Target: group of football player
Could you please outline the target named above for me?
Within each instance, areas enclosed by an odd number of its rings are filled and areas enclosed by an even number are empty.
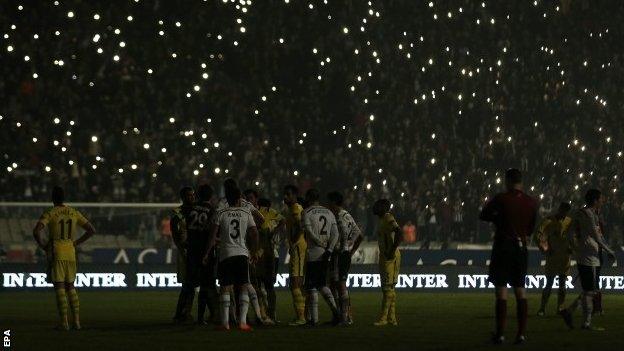
[[[182,283],[174,318],[177,323],[193,322],[191,314],[196,288],[199,287],[196,323],[215,324],[217,329],[228,330],[233,325],[244,331],[253,330],[247,320],[247,314],[251,304],[258,325],[273,325],[277,323],[275,285],[279,262],[279,250],[283,241],[288,246],[289,282],[295,315],[289,325],[298,326],[306,325],[314,326],[319,323],[319,292],[329,306],[332,316],[328,323],[345,326],[353,324],[347,282],[352,257],[362,241],[362,233],[352,216],[343,207],[343,195],[338,192],[330,192],[321,206],[321,193],[316,189],[308,189],[302,199],[295,185],[285,185],[283,193],[284,210],[280,212],[273,208],[270,200],[259,196],[258,192],[252,189],[241,191],[235,180],[228,178],[223,185],[225,196],[217,199],[211,186],[206,184],[198,186],[197,191],[190,187],[183,187],[180,192],[182,205],[175,209],[171,221],[172,236],[178,251],[178,281]],[[400,227],[390,213],[390,201],[383,199],[375,203],[372,210],[380,219],[379,229],[380,269],[384,299],[380,319],[374,325],[397,324],[394,288],[398,275],[400,260],[398,247],[402,239]],[[207,308],[210,318],[205,317]]]

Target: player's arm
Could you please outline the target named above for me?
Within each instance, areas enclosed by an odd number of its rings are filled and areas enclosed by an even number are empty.
[[[395,255],[396,251],[403,240],[403,233],[401,228],[395,220],[393,223],[394,240],[391,248],[390,249],[390,255],[386,256],[390,259],[393,259]]]
[[[45,245],[42,239],[41,234],[41,233],[45,227],[44,221],[40,220],[36,223],[36,224],[33,230],[33,236],[39,248],[45,251],[46,249],[46,243]]]
[[[80,223],[81,227],[85,230],[85,232],[81,237],[74,241],[74,246],[76,247],[83,243],[95,235],[96,231],[94,227],[90,222],[86,221],[82,223]]]
[[[363,241],[363,235],[358,225],[354,222],[353,221],[352,234],[356,237],[352,248],[349,255],[353,256]]]
[[[180,218],[176,214],[171,220],[170,224],[170,228],[172,233],[172,236],[174,243],[179,250],[184,250],[185,248],[185,243],[182,238],[182,227],[181,229],[182,222]]]
[[[499,205],[496,197],[486,203],[482,209],[479,216],[480,220],[493,223],[497,221],[500,211]]]
[[[262,226],[265,220],[263,215],[258,210],[254,208],[251,212],[255,223],[256,223],[257,226]]]
[[[534,236],[538,247],[539,249],[542,253],[547,253],[548,249],[547,245],[548,237],[545,231],[546,228],[550,222],[549,218],[544,218],[546,219],[542,220],[537,229],[535,236]]]
[[[216,223],[212,223],[209,230],[209,234],[205,254],[203,260],[203,264],[206,265],[208,264],[211,258],[210,254],[214,248],[216,244],[217,232],[218,234],[219,229],[219,225]]]
[[[592,237],[604,251],[606,251],[608,255],[612,258],[616,257],[615,256],[615,252],[608,246],[600,229],[599,223],[595,223],[593,219],[592,220],[592,227],[593,229],[590,234]]]

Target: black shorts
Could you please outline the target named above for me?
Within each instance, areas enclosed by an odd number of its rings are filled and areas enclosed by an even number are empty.
[[[505,287],[509,284],[513,287],[525,287],[525,279],[527,274],[528,256],[528,252],[526,246],[517,241],[509,240],[503,240],[494,243],[491,258],[489,269],[489,275],[488,280],[497,287]]]
[[[328,265],[328,261],[307,261],[306,264],[306,269],[304,279],[304,285],[307,290],[312,289],[319,289],[323,287],[327,286]]]
[[[212,255],[210,260],[207,265],[203,265],[203,255],[195,255],[191,254],[187,256],[186,265],[186,279],[185,283],[189,284],[195,287],[199,286],[212,287],[216,285],[216,271],[217,259],[215,255]]]
[[[218,263],[218,275],[220,286],[237,285],[237,286],[251,283],[250,282],[249,269],[249,258],[243,255],[239,255],[226,258]]]
[[[599,290],[600,266],[595,266],[577,265],[578,270],[579,274],[579,277],[583,291],[595,291]]]
[[[332,281],[347,281],[350,268],[351,264],[351,257],[350,252],[346,251],[345,252],[341,252],[332,256],[331,267],[331,277]]]

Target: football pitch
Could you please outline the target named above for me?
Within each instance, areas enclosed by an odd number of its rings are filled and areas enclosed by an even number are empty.
[[[212,326],[172,325],[171,320],[178,292],[136,291],[80,292],[83,331],[60,332],[53,329],[57,316],[53,291],[42,292],[0,292],[0,328],[11,331],[11,350],[191,350],[205,349],[222,350],[313,350],[317,351],[336,350],[464,350],[518,347],[511,344],[515,331],[515,303],[510,299],[507,338],[507,345],[493,346],[487,342],[493,325],[492,293],[398,293],[397,312],[400,324],[396,327],[375,327],[371,325],[378,314],[381,292],[352,292],[352,301],[355,324],[349,327],[320,326],[315,328],[290,327],[285,324],[292,317],[291,298],[287,291],[278,291],[278,318],[283,323],[273,327],[256,327],[252,333],[214,331]],[[539,295],[529,294],[528,342],[522,348],[553,350],[611,350],[624,348],[624,295],[604,295],[605,315],[594,317],[594,325],[607,328],[602,332],[575,330],[569,331],[553,312],[556,296],[552,296],[546,317],[536,317]],[[323,305],[320,312],[321,320],[330,318],[328,311]],[[577,295],[569,294],[568,301]],[[581,317],[578,310],[576,321]]]

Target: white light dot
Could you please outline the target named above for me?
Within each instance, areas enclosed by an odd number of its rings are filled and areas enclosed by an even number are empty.
[[[119,56],[118,55],[114,55],[113,58],[114,61],[119,61]]]
[[[72,18],[74,17],[74,13],[73,11],[69,11],[68,13],[67,11],[67,16],[68,18]]]

